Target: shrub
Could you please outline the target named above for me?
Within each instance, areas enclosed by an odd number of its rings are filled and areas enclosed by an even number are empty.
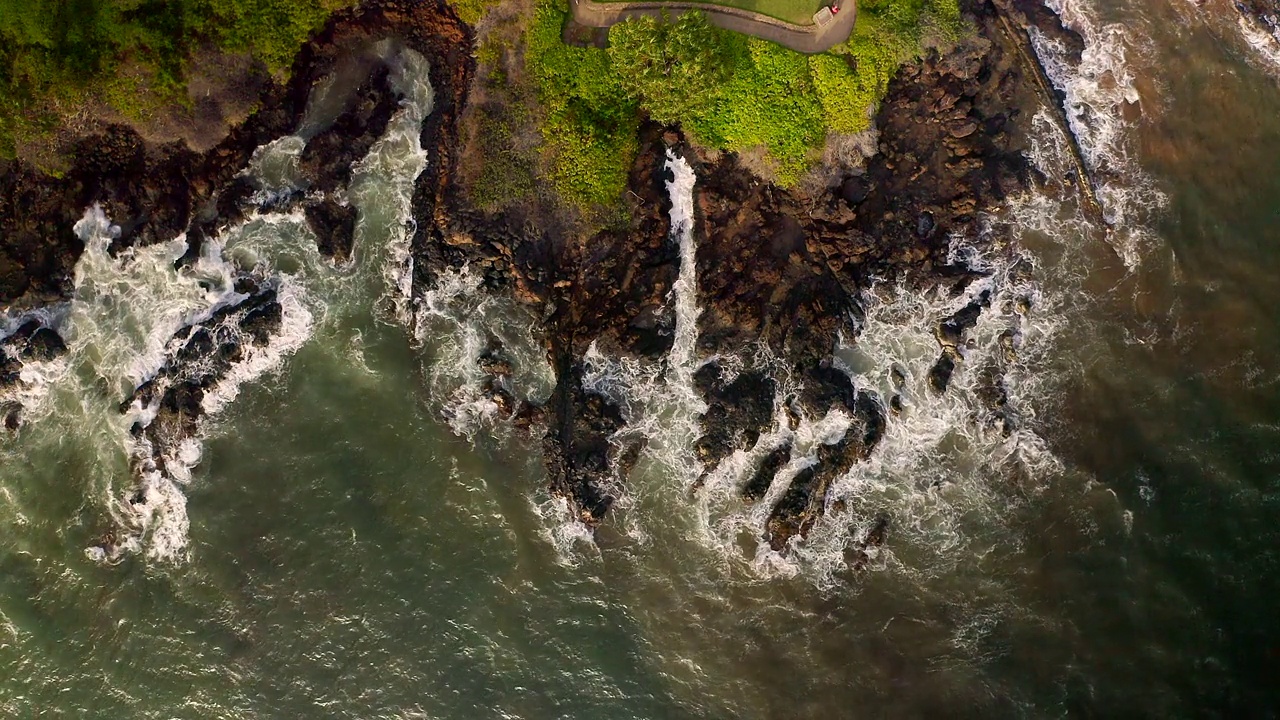
[[[617,202],[625,190],[628,170],[636,151],[635,133],[639,119],[636,104],[630,97],[604,51],[594,48],[579,48],[566,45],[560,40],[566,12],[550,0],[539,0],[526,40],[526,63],[545,113],[542,126],[544,144],[550,158],[552,183],[563,198],[580,205],[610,205]]]
[[[250,53],[280,77],[286,73],[298,49],[335,9],[350,4],[352,0],[0,0],[0,154],[13,156],[17,139],[48,132],[60,121],[58,107],[69,114],[86,94],[110,103],[130,118],[163,104],[185,99],[185,70],[195,51],[206,44],[228,51]],[[118,69],[128,61],[145,83],[116,77]]]
[[[528,40],[528,61],[546,111],[543,133],[553,164],[553,181],[566,196],[580,202],[608,202],[620,195],[635,142],[630,140],[640,108],[659,122],[682,125],[696,142],[735,152],[763,146],[776,164],[778,181],[785,186],[798,181],[828,132],[855,133],[869,128],[871,112],[902,63],[920,54],[925,31],[955,34],[961,21],[956,0],[863,0],[854,33],[847,43],[825,55],[805,56],[768,42],[711,27],[702,12],[688,12],[674,19],[636,18],[612,27],[609,51],[565,46],[560,39],[566,11],[552,0],[539,0]]]

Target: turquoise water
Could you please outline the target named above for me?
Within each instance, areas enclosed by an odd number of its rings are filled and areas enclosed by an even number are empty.
[[[114,566],[85,554],[107,528],[129,478],[129,450],[114,388],[143,355],[147,327],[178,299],[198,305],[209,300],[157,262],[90,267],[69,317],[71,360],[51,369],[26,427],[0,444],[0,714],[6,717],[357,718],[988,717],[1254,715],[1274,713],[1280,646],[1273,599],[1280,590],[1280,422],[1280,284],[1280,77],[1241,41],[1225,7],[1157,3],[1064,9],[1090,31],[1092,65],[1055,77],[1098,114],[1079,128],[1116,228],[1106,233],[1050,192],[1019,200],[1008,216],[1027,273],[993,257],[997,297],[1033,296],[1031,312],[996,311],[976,330],[981,358],[1008,322],[1022,338],[1009,389],[1028,427],[1007,440],[976,425],[966,368],[943,399],[920,393],[873,457],[832,489],[845,504],[788,558],[760,551],[751,536],[760,518],[732,498],[717,475],[697,497],[688,493],[689,449],[680,421],[689,399],[644,368],[597,359],[595,379],[625,402],[650,444],[616,512],[591,541],[542,490],[541,442],[489,417],[469,360],[492,332],[516,355],[520,388],[545,397],[549,374],[520,310],[476,294],[469,276],[452,276],[421,308],[402,300],[407,183],[421,167],[409,111],[361,172],[353,200],[363,211],[354,266],[334,268],[321,259],[296,216],[268,217],[227,235],[223,263],[266,266],[294,289],[301,321],[273,367],[246,379],[208,426],[190,482],[172,481],[179,504],[144,522],[135,548]],[[893,361],[919,382],[937,351],[927,325],[947,300],[888,290],[874,302],[862,339],[841,351],[860,385],[881,386]],[[865,572],[848,570],[844,551],[871,517],[891,515],[889,542]],[[1036,160],[1051,171],[1066,160],[1047,131]],[[270,171],[273,182],[288,183],[288,142]],[[800,432],[820,437],[823,422],[810,418]],[[422,77],[408,60],[405,82]]]

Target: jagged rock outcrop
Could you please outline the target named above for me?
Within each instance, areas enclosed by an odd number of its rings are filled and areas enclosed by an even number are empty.
[[[98,201],[122,233],[116,247],[161,241],[187,231],[193,258],[201,243],[260,203],[300,205],[325,254],[340,262],[352,256],[356,215],[343,196],[353,165],[385,130],[400,103],[385,66],[370,49],[388,39],[423,54],[430,63],[435,106],[423,123],[421,139],[428,160],[412,196],[413,292],[419,301],[447,268],[469,266],[489,292],[505,292],[535,310],[558,382],[547,404],[535,409],[511,393],[511,365],[497,346],[480,358],[487,396],[522,426],[541,430],[551,492],[568,500],[580,520],[593,526],[606,517],[642,446],[622,439],[627,419],[618,403],[585,383],[587,349],[661,364],[672,349],[676,324],[671,292],[681,273],[679,240],[671,235],[664,159],[672,148],[695,168],[696,269],[698,307],[696,360],[736,357],[733,377],[722,360],[704,366],[695,373],[695,388],[707,405],[694,446],[706,475],[736,451],[753,449],[784,413],[789,432],[837,413],[848,422],[846,433],[808,447],[781,431],[738,486],[745,502],[771,502],[761,540],[780,552],[804,538],[827,512],[833,483],[870,455],[903,403],[855,386],[833,357],[838,336],[856,336],[864,296],[878,282],[963,291],[978,274],[948,254],[955,234],[974,236],[981,213],[995,209],[1035,179],[1024,155],[1023,110],[1035,101],[1023,67],[995,24],[1001,13],[1036,24],[1054,22],[1056,36],[1072,37],[1034,2],[971,6],[982,36],[904,67],[893,79],[877,116],[879,152],[860,170],[819,196],[806,196],[760,181],[732,153],[706,155],[687,144],[677,130],[645,125],[629,179],[630,217],[586,238],[534,201],[489,215],[467,205],[455,187],[460,116],[474,69],[471,32],[441,0],[372,0],[335,15],[299,55],[287,86],[267,86],[258,111],[206,154],[175,145],[149,147],[124,126],[86,140],[76,164],[64,178],[46,178],[19,163],[0,164],[0,307],[28,305],[68,296],[72,269],[82,249],[71,228],[86,206]],[[254,278],[246,301],[176,335],[166,368],[139,388],[122,406],[155,408],[155,418],[134,428],[151,449],[138,472],[157,470],[199,429],[204,393],[280,325],[280,304],[269,279]],[[239,173],[259,145],[300,129],[312,87],[331,73],[358,78],[330,121],[309,128],[300,161],[301,187],[266,199]],[[942,393],[987,302],[984,298],[937,322],[942,353],[930,380]],[[1006,429],[1015,422],[995,366],[981,386],[992,417]],[[865,531],[855,565],[888,536],[887,520]]]
[[[50,177],[19,161],[0,161],[0,308],[33,306],[69,297],[71,272],[84,247],[71,228],[87,207],[97,202],[122,232],[112,249],[170,240],[186,230],[195,257],[200,241],[235,220],[253,188],[237,176],[258,146],[298,129],[312,88],[341,64],[366,55],[372,44],[391,37],[426,56],[431,65],[437,107],[423,127],[424,146],[429,152],[429,168],[418,185],[419,196],[435,198],[449,176],[457,116],[475,63],[470,56],[471,32],[443,0],[370,0],[357,7],[337,12],[296,57],[288,84],[266,83],[259,101],[259,108],[212,149],[197,154],[178,142],[151,148],[128,126],[114,126],[79,141],[72,166],[62,177]],[[321,190],[346,184],[352,164],[380,135],[397,101],[386,85],[386,70],[371,62],[369,77],[329,128],[312,139],[315,145],[304,153],[304,169]],[[425,203],[414,201],[428,219],[432,214]]]
[[[166,463],[176,457],[182,442],[197,435],[206,410],[204,403],[205,395],[225,379],[236,365],[244,360],[252,348],[264,348],[280,329],[283,313],[275,283],[244,274],[236,280],[235,291],[247,297],[239,303],[218,309],[206,320],[183,328],[170,340],[164,364],[156,374],[142,384],[120,404],[120,412],[150,409],[149,420],[135,423],[132,430],[134,437],[147,440],[148,456],[133,459],[151,469],[167,472]]]
[[[15,391],[23,387],[22,370],[24,365],[33,362],[48,362],[66,353],[67,347],[61,336],[39,318],[32,318],[20,323],[12,332],[0,339],[0,423],[9,431],[17,430],[22,421],[22,404],[15,396]]]
[[[547,427],[544,444],[552,492],[568,498],[588,525],[603,518],[637,448],[615,445],[626,418],[608,398],[582,387],[583,356],[592,345],[606,355],[660,360],[670,351],[675,326],[671,290],[681,270],[678,242],[671,235],[664,163],[672,148],[695,168],[699,357],[736,356],[748,363],[731,378],[717,361],[698,369],[694,384],[707,406],[695,447],[706,475],[736,450],[749,450],[774,428],[776,412],[784,410],[792,426],[839,411],[851,427],[840,439],[813,448],[808,458],[797,458],[794,442],[785,438],[762,454],[739,488],[748,502],[776,496],[762,539],[779,551],[807,534],[827,509],[830,485],[873,451],[893,414],[904,410],[900,395],[885,401],[866,389],[856,388],[832,359],[837,335],[855,335],[864,293],[875,283],[903,283],[962,292],[979,273],[949,258],[951,237],[976,234],[980,214],[998,207],[1036,179],[1024,153],[1023,108],[1035,106],[1036,95],[1016,50],[996,25],[1000,13],[1044,25],[1050,36],[1073,40],[1054,15],[1029,2],[968,7],[982,29],[980,36],[903,68],[891,82],[878,116],[880,150],[865,167],[820,197],[804,197],[760,181],[730,153],[705,157],[673,131],[647,125],[640,133],[640,151],[629,177],[631,216],[626,224],[583,238],[543,217],[538,207],[509,207],[492,216],[469,207],[442,182],[443,194],[414,201],[434,222],[420,223],[415,241],[415,288],[429,288],[442,268],[468,265],[489,291],[508,292],[540,313],[558,385],[543,414]],[[984,302],[938,320],[941,353],[934,384],[943,391]],[[867,530],[861,559],[887,536],[887,522]],[[993,417],[1004,418],[998,381],[989,383]],[[804,464],[777,494],[768,492],[781,473]],[[784,384],[799,390],[780,398]]]

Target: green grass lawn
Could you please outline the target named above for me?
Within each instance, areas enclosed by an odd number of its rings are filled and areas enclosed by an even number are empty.
[[[756,12],[798,25],[811,25],[813,16],[823,5],[828,4],[830,0],[717,0],[713,3],[706,0],[686,0],[711,5],[718,5],[737,8]],[[621,2],[627,0],[597,0],[608,2]]]

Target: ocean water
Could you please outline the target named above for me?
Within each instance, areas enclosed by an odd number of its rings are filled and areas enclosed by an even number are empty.
[[[691,446],[696,336],[696,174],[677,156],[670,157],[672,213],[683,266],[673,294],[678,351],[654,365],[591,354],[587,382],[618,400],[647,447],[611,518],[593,536],[543,491],[539,441],[509,426],[483,392],[476,361],[495,337],[513,360],[517,394],[545,399],[553,383],[530,316],[509,301],[483,295],[469,271],[447,274],[419,305],[407,300],[410,186],[426,162],[416,132],[432,105],[429,67],[413,53],[386,48],[409,99],[358,171],[348,199],[361,210],[353,262],[335,267],[319,256],[300,213],[263,213],[226,232],[189,272],[171,269],[186,240],[110,257],[111,218],[90,207],[78,228],[88,242],[71,303],[45,311],[67,339],[68,356],[26,368],[20,392],[28,423],[0,444],[0,717],[264,718],[651,718],[1274,716],[1280,704],[1280,452],[1280,68],[1224,2],[1050,1],[1089,44],[1078,66],[1043,38],[1035,38],[1096,180],[1106,222],[1090,219],[1057,184],[1018,199],[985,229],[1012,242],[979,255],[971,238],[955,238],[952,251],[991,272],[963,298],[877,287],[859,336],[844,339],[837,358],[858,386],[887,395],[901,375],[905,408],[872,456],[833,484],[831,510],[805,542],[782,555],[758,540],[768,505],[743,503],[736,490],[763,453],[790,441],[796,452],[766,497],[778,498],[820,445],[849,426],[842,414],[778,421],[751,453],[737,453],[703,480]],[[202,435],[148,481],[146,511],[129,505],[132,416],[116,411],[120,398],[157,368],[171,332],[233,301],[232,271],[252,268],[280,284],[286,328],[213,392]],[[927,391],[927,372],[939,350],[928,325],[985,290],[993,295],[946,395]],[[309,128],[261,149],[250,168],[266,197],[290,187]],[[1001,368],[1016,426],[1006,435],[981,409],[981,374]],[[1067,172],[1063,141],[1043,117],[1035,122],[1033,159],[1051,179]],[[880,517],[889,518],[888,541],[854,571],[852,556]],[[112,525],[130,528],[119,558],[93,552]],[[719,359],[731,371],[778,361],[755,354]]]

